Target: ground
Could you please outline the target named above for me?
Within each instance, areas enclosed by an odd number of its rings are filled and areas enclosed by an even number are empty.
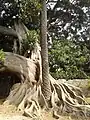
[[[17,111],[15,107],[13,106],[8,106],[0,105],[0,120],[30,120],[30,118],[23,116],[22,116],[21,112]],[[53,118],[51,112],[44,112],[42,113],[43,115],[42,120],[57,120]],[[60,120],[76,120],[74,119],[73,119],[69,116],[62,116],[61,115]],[[37,120],[39,120],[38,117]]]
[[[17,108],[13,105],[8,105],[10,106],[6,105],[0,105],[0,120],[29,120],[31,119],[21,115],[23,114],[19,111],[17,111]]]
[[[11,105],[8,106],[0,104],[0,120],[52,120],[56,120],[56,119],[52,117],[52,113],[50,112],[44,112],[46,111],[42,112],[42,118],[40,119],[39,118],[35,119],[31,119],[28,117],[22,116],[22,113],[20,111],[19,112],[15,106]],[[62,115],[64,116],[59,116],[61,117],[57,120],[85,120],[85,119],[83,119],[79,117],[78,118],[72,117],[69,115]],[[87,120],[90,120],[90,118],[86,119]]]

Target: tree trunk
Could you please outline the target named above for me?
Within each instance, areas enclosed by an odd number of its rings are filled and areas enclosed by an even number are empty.
[[[15,22],[14,26],[18,37],[19,45],[19,54],[22,55],[23,47],[22,49],[23,41],[27,39],[26,33],[27,35],[28,31],[28,30],[24,24],[19,21],[17,23]]]
[[[15,37],[15,39],[11,39],[14,41],[14,47],[13,45],[14,49],[13,47],[14,51],[13,52],[15,53],[18,53],[22,55],[23,48],[22,47],[23,41],[27,39],[26,33],[27,35],[28,31],[28,30],[24,24],[19,21],[17,23],[15,22],[14,26],[15,30],[11,28],[3,27],[5,26],[0,26],[0,33],[4,35],[10,35]],[[17,45],[17,41],[19,44],[19,46],[18,46]],[[17,52],[17,49],[20,51]],[[18,47],[20,48],[18,48],[16,47]],[[19,39],[16,39],[17,38]]]
[[[48,52],[47,37],[47,13],[46,4],[46,0],[41,0],[42,7],[41,14],[41,50],[42,64],[42,80],[43,82],[42,87],[42,91],[46,99],[46,100],[50,100],[51,92],[51,88],[49,78],[49,71],[48,56]]]
[[[15,30],[11,28],[7,28],[3,26],[0,26],[0,33],[6,35],[10,35],[16,37],[18,37],[16,31]]]
[[[9,95],[7,99],[11,105],[12,104],[19,105],[23,99],[25,95],[28,90],[29,89],[33,88],[34,85],[38,84],[38,83],[40,79],[40,66],[38,61],[35,61],[31,59],[29,59],[19,55],[7,52],[5,54],[5,58],[4,62],[0,62],[0,75],[2,78],[2,74],[4,78],[4,75],[8,75],[7,78],[7,82],[4,82],[6,81],[2,79],[4,84],[7,84],[5,88],[9,90],[9,89],[8,85],[12,86],[11,87],[10,93],[7,94]],[[10,79],[9,80],[8,82],[8,78],[11,76],[10,75],[14,77]],[[17,83],[18,80],[20,82],[18,83]],[[5,94],[3,91],[3,95]],[[14,81],[17,81],[15,83]],[[14,82],[14,84],[11,83],[13,83]]]
[[[37,75],[41,74],[36,72],[41,70],[40,69],[38,64],[39,63],[32,60],[33,59],[28,59],[22,56],[15,54],[7,52],[5,54],[5,59],[3,64],[1,61],[0,66],[0,72],[11,72],[16,74],[22,81],[23,82],[26,80],[28,80],[32,82],[36,82],[33,80],[37,80],[38,81],[39,80],[39,76]]]

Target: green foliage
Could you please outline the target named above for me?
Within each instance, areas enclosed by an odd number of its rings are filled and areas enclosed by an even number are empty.
[[[4,62],[5,58],[5,54],[1,48],[0,53],[0,61]]]
[[[24,51],[28,50],[29,49],[34,49],[35,45],[35,43],[39,41],[39,36],[38,32],[34,30],[30,30],[27,34],[27,39],[25,40],[23,40],[23,47]]]
[[[90,8],[89,10],[90,6],[90,0],[73,0],[75,1],[71,0],[57,0],[56,2],[52,0],[52,1],[48,3],[52,5],[48,7],[48,16],[49,30],[50,34],[54,37],[52,38],[63,39],[72,38],[76,40],[77,39],[78,41],[85,40],[83,41],[87,40],[87,37],[89,40],[89,31],[88,33],[89,29],[88,28],[90,20]],[[52,6],[53,3],[53,8]],[[84,28],[83,30],[81,29]]]
[[[38,15],[40,11],[41,7],[41,5],[39,1],[40,0],[22,0],[20,6],[20,16],[22,20],[25,24],[29,24],[31,22],[34,24],[38,24],[39,15]]]
[[[51,73],[54,77],[58,79],[61,78],[69,79],[78,78],[86,78],[88,77],[84,71],[83,68],[83,64],[84,66],[85,62],[87,62],[89,58],[88,50],[85,46],[81,47],[80,45],[77,45],[71,41],[65,40],[61,40],[63,41],[57,40],[59,41],[54,41],[53,44],[52,48],[49,51],[50,68]]]

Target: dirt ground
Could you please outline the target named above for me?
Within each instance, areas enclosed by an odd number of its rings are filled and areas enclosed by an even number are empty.
[[[19,110],[18,112],[17,109],[15,106],[11,105],[7,106],[9,105],[4,105],[0,104],[0,120],[56,120],[56,119],[52,117],[52,113],[50,112],[44,112],[46,111],[42,112],[42,118],[41,119],[39,118],[35,119],[31,119],[28,117],[22,116],[22,114]],[[84,119],[80,118],[76,118],[69,116],[71,115],[66,116],[68,115],[64,116],[59,116],[61,117],[57,120],[90,120],[90,117],[89,119],[85,119],[84,117]]]
[[[30,120],[30,119],[24,116],[22,116],[21,112],[17,111],[17,108],[15,106],[11,105],[7,106],[9,105],[5,106],[7,105],[0,105],[0,120]]]

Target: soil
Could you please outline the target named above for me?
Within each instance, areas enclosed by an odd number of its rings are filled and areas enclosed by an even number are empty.
[[[6,105],[0,104],[0,120],[56,120],[56,119],[52,117],[52,113],[50,112],[44,112],[46,111],[42,112],[42,118],[41,119],[39,118],[35,119],[31,119],[28,117],[23,116],[22,113],[23,112],[18,111],[16,107],[13,105]],[[84,117],[84,119],[80,118],[71,117],[70,115],[65,115],[63,116],[59,116],[61,117],[57,120],[85,120],[85,119]],[[90,118],[88,119],[86,119],[86,120],[90,120]]]

